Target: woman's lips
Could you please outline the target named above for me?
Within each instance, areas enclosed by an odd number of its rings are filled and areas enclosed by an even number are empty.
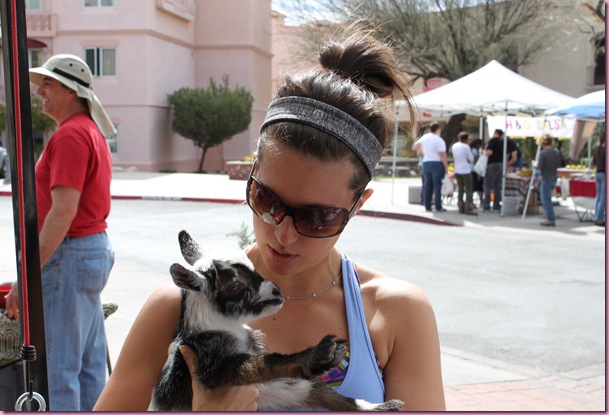
[[[282,263],[288,263],[295,259],[296,255],[281,253],[270,246],[268,246],[268,250],[271,258],[272,259],[277,262]]]

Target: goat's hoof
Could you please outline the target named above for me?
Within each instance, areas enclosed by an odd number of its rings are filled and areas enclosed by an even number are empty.
[[[401,400],[393,399],[378,405],[372,409],[374,410],[372,411],[401,411],[403,407],[403,403]]]
[[[319,375],[332,369],[340,363],[347,351],[346,340],[339,339],[335,340],[335,336],[331,335],[326,335],[315,348],[314,364],[311,368],[311,375]]]

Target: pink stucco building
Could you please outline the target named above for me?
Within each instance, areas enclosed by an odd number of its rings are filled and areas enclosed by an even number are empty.
[[[95,74],[94,88],[118,130],[117,135],[109,140],[113,153],[113,164],[119,167],[134,167],[142,171],[156,171],[166,169],[188,172],[197,170],[201,152],[189,141],[173,133],[171,129],[171,110],[166,96],[182,87],[206,87],[211,77],[220,82],[224,74],[229,75],[231,86],[239,85],[251,91],[254,99],[251,128],[207,152],[204,167],[206,171],[225,171],[228,161],[239,160],[254,152],[258,131],[281,71],[299,69],[314,63],[298,57],[294,52],[298,47],[298,34],[306,28],[284,24],[286,16],[271,10],[271,0],[26,0],[30,65],[38,66],[55,53],[71,53],[85,58]],[[567,51],[557,47],[542,53],[536,64],[521,69],[522,74],[549,87],[575,97],[604,87],[604,78],[594,77],[594,46],[589,34],[575,32],[557,44],[579,45]],[[420,80],[413,85],[416,94],[424,89]],[[437,79],[438,86],[446,81]]]
[[[167,95],[182,87],[206,87],[211,77],[220,82],[225,74],[229,75],[231,86],[238,85],[250,90],[254,98],[252,120],[249,130],[208,151],[204,166],[205,170],[224,170],[226,161],[239,159],[253,152],[258,133],[257,128],[263,120],[271,93],[271,0],[27,0],[27,22],[31,65],[39,65],[55,53],[70,53],[85,58],[94,71],[94,89],[117,128],[118,134],[110,140],[115,166],[134,167],[145,172],[170,168],[185,172],[196,170],[201,152],[189,141],[173,133],[171,129],[171,111],[167,99]]]

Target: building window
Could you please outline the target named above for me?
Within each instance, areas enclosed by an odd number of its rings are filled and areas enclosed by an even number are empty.
[[[28,59],[29,67],[32,68],[38,67],[42,66],[43,62],[43,54],[42,49],[29,49],[28,52]]]
[[[116,48],[103,48],[85,48],[85,59],[92,72],[93,76],[101,77],[116,76]]]
[[[594,66],[593,85],[604,85],[606,82],[606,68],[605,51],[606,39],[603,33],[603,36],[594,40]]]
[[[118,154],[117,139],[118,132],[118,128],[115,124],[115,128],[117,129],[117,133],[109,137],[106,137],[106,141],[107,141],[110,148],[110,150],[112,154]]]
[[[110,7],[114,6],[114,0],[84,0],[84,6],[87,7]]]
[[[37,11],[41,10],[41,0],[26,0],[25,5],[26,3],[26,10],[33,11]]]

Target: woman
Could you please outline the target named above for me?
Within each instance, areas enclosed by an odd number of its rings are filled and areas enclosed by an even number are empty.
[[[605,131],[604,128],[600,131],[599,138],[599,145],[593,150],[593,163],[596,168],[595,178],[596,188],[596,192],[594,216],[593,218],[595,225],[605,227],[605,214],[606,192],[606,178],[605,174],[606,160]]]
[[[472,173],[473,192],[477,194],[481,205],[483,200],[483,177],[479,176],[476,172],[472,166],[471,175]],[[480,154],[480,150],[483,146],[483,142],[479,137],[471,141],[470,146],[472,153],[474,157],[473,165],[475,165],[479,158]]]
[[[296,76],[285,75],[261,129],[256,161],[247,186],[248,205],[252,208],[256,242],[246,252],[261,275],[279,286],[286,300],[279,313],[258,322],[253,328],[263,330],[268,350],[282,353],[293,353],[315,344],[328,333],[350,340],[346,369],[329,373],[325,380],[343,394],[378,402],[395,398],[405,401],[405,410],[445,410],[438,335],[433,309],[425,295],[419,288],[352,261],[339,251],[335,246],[344,227],[373,193],[366,187],[381,156],[391,125],[385,118],[387,98],[399,98],[411,102],[407,81],[394,65],[392,49],[359,31],[342,42],[329,42],[320,53],[321,68]],[[167,349],[180,314],[180,293],[174,285],[157,289],[138,316],[126,340],[112,375],[95,410],[146,410],[154,383],[167,357]],[[255,410],[256,389],[252,387],[234,388],[223,394],[209,393],[194,385],[193,409],[210,410],[236,409]],[[190,349],[182,345],[188,363],[194,365]]]

